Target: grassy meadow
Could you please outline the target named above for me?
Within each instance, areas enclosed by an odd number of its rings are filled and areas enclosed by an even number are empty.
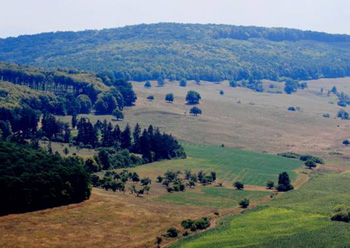
[[[149,176],[155,179],[158,175],[162,175],[168,170],[179,170],[183,172],[190,169],[193,173],[201,170],[208,172],[215,171],[217,174],[217,181],[223,182],[225,186],[232,186],[232,182],[239,181],[251,185],[264,186],[268,180],[277,181],[278,174],[284,171],[288,172],[292,180],[296,180],[296,175],[295,170],[301,166],[302,162],[295,160],[272,155],[234,149],[216,146],[183,142],[183,145],[187,154],[188,158],[184,160],[177,160],[163,161],[145,165],[133,169],[141,175]]]
[[[263,206],[256,209],[247,211],[242,214],[225,218],[220,226],[212,230],[181,240],[171,247],[197,248],[202,247],[210,248],[233,247],[348,247],[344,244],[349,244],[350,240],[350,225],[345,223],[329,221],[330,215],[332,210],[336,205],[343,204],[350,205],[350,197],[347,193],[350,189],[349,183],[350,177],[350,173],[345,173],[339,174],[320,170],[312,173],[310,180],[299,189],[281,196],[273,199]]]

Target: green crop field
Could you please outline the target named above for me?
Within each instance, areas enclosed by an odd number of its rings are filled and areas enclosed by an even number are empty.
[[[255,191],[251,191],[237,190],[225,188],[215,187],[202,187],[200,192],[190,192],[167,194],[160,197],[155,200],[170,203],[192,205],[199,206],[203,206],[215,208],[228,208],[238,206],[239,201],[246,198],[252,201],[255,201],[271,194],[270,192]]]
[[[160,175],[168,170],[178,170],[182,171],[187,170],[195,171],[203,170],[208,172],[215,171],[219,180],[230,183],[239,180],[246,184],[264,186],[267,180],[277,181],[278,174],[284,171],[287,171],[293,181],[296,177],[296,173],[293,171],[303,164],[299,161],[271,155],[234,149],[202,144],[186,143],[184,141],[183,145],[188,156],[188,158],[184,160],[180,160],[164,161],[142,166],[136,169],[137,172],[143,174],[156,176]]]
[[[214,248],[225,247],[348,247],[344,244],[349,244],[350,240],[350,224],[330,221],[329,217],[332,209],[339,204],[350,204],[350,197],[348,193],[350,189],[350,176],[347,172],[343,174],[315,172],[307,183],[302,186],[299,190],[287,193],[280,197],[272,200],[266,205],[255,210],[251,210],[239,215],[225,218],[220,226],[209,231],[181,240],[173,245],[173,247],[197,248],[198,247]]]

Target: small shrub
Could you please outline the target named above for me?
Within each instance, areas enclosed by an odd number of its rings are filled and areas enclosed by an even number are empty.
[[[146,98],[150,101],[153,101],[155,99],[153,95],[151,95]]]
[[[233,184],[233,185],[236,189],[241,190],[244,188],[244,184],[241,182],[238,181]]]
[[[243,208],[247,208],[248,207],[250,202],[249,201],[249,200],[245,198],[246,199],[241,200],[239,203],[239,205]]]
[[[174,238],[178,236],[179,232],[179,230],[175,229],[177,228],[172,227],[168,229],[167,232],[166,236],[169,237]]]
[[[271,189],[274,187],[274,182],[272,181],[267,181],[266,186],[266,188]]]

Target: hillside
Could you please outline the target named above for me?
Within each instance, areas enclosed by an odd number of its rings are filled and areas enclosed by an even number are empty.
[[[77,113],[90,113],[93,107],[98,114],[111,114],[113,110],[117,108],[123,110],[124,106],[131,106],[136,100],[136,96],[132,89],[132,85],[124,80],[115,79],[112,75],[100,73],[98,74],[75,69],[65,70],[61,69],[55,70],[37,67],[21,66],[14,64],[0,62],[0,89],[1,97],[0,102],[2,106],[9,105],[18,106],[24,103],[34,109],[45,110],[55,114],[63,115]]]
[[[341,77],[350,75],[350,36],[344,35],[334,35],[323,33],[280,28],[243,27],[242,26],[159,23],[159,24],[128,26],[121,28],[75,32],[66,32],[46,33],[35,35],[26,35],[15,38],[0,39],[0,60],[5,61],[49,67],[64,67],[113,72],[116,77],[123,77],[139,81],[162,77],[172,79],[198,79],[210,81],[220,81],[224,79],[271,79],[275,80],[281,77],[289,77],[295,79],[314,79],[324,77]]]

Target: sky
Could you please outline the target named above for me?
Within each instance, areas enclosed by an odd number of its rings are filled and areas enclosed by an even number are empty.
[[[350,0],[345,0],[0,0],[0,38],[29,34],[56,31],[77,31],[89,29],[96,29],[111,28],[144,23],[170,22],[187,23],[208,23],[263,26],[268,27],[285,27],[334,33],[350,34]]]

